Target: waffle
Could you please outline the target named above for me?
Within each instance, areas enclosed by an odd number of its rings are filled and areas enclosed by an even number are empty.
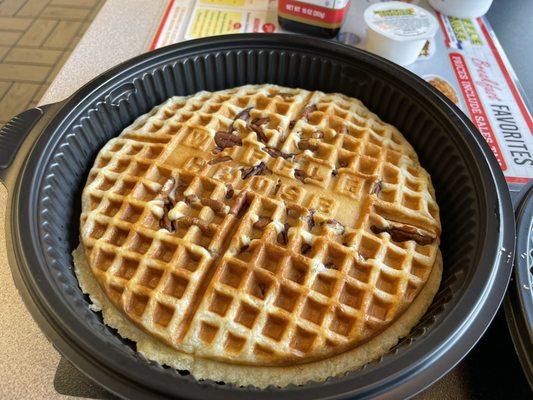
[[[260,85],[172,98],[141,117],[102,148],[91,170],[82,196],[81,239],[91,272],[111,303],[136,326],[182,354],[233,365],[266,366],[291,366],[326,359],[364,346],[392,326],[409,309],[430,278],[439,255],[440,219],[430,176],[420,165],[415,151],[395,128],[383,122],[359,101],[342,95],[285,88],[272,85]],[[425,298],[431,299],[436,290],[435,281]]]

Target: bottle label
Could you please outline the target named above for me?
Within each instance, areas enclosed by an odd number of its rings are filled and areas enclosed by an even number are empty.
[[[349,8],[349,0],[305,0],[301,1],[293,0],[278,0],[278,13],[281,17],[299,22],[326,28],[333,29],[340,27]]]

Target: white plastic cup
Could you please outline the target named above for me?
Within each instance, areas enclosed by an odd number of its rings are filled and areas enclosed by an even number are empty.
[[[415,62],[427,40],[434,36],[438,28],[438,23],[433,15],[424,9],[418,6],[397,1],[378,3],[369,6],[364,13],[364,19],[368,26],[366,47],[367,51],[374,53],[400,65],[405,66]]]
[[[436,10],[445,15],[460,18],[477,18],[482,16],[487,13],[493,1],[494,0],[429,0],[429,4]]]

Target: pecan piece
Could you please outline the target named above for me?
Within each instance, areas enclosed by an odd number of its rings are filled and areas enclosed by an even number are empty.
[[[319,148],[318,147],[316,144],[311,144],[309,140],[310,139],[301,139],[298,143],[298,149],[302,150],[303,151],[310,149],[309,150],[314,152],[315,151]]]
[[[302,112],[300,118],[305,119],[307,119],[310,113],[317,111],[317,107],[316,104],[312,104],[305,107]]]
[[[260,229],[264,229],[271,221],[269,218],[265,217],[260,217],[253,225],[254,228]]]
[[[274,195],[278,195],[276,194],[278,193],[280,188],[281,188],[281,180],[278,179],[278,180],[275,187],[274,194]]]
[[[252,167],[245,168],[241,168],[242,180],[246,179],[254,174],[255,174],[256,168],[256,166],[252,166]]]
[[[246,191],[242,191],[235,200],[234,204],[233,205],[230,209],[229,213],[234,215],[238,217],[242,214],[242,212],[246,207],[245,208],[247,197],[246,199],[247,195]]]
[[[237,114],[232,122],[230,127],[228,131],[229,133],[233,132],[233,127],[236,120],[241,119],[245,121],[247,123],[250,117],[250,112],[253,108],[254,107],[249,107],[247,108],[242,110]]]
[[[168,217],[168,215],[165,215],[160,221],[159,225],[161,229],[165,229],[166,230],[170,233],[174,233],[176,230],[174,225],[174,221],[170,221],[170,220]]]
[[[185,196],[184,201],[185,203],[189,205],[194,204],[198,204],[200,201],[199,197],[195,194],[193,194]]]
[[[163,209],[163,215],[159,222],[159,224],[160,228],[165,229],[171,233],[175,232],[176,231],[175,222],[170,220],[168,214],[173,207],[173,205],[168,199],[164,202]]]
[[[160,228],[168,230],[170,232],[175,232],[175,226],[174,221],[171,221],[168,214],[175,204],[176,191],[181,185],[177,185],[176,178],[170,177],[162,186],[157,198],[163,200],[163,215],[159,222]]]
[[[224,156],[222,156],[217,158],[211,159],[208,163],[209,165],[213,165],[218,164],[224,162],[231,161],[232,159],[232,157],[228,155]]]
[[[226,213],[229,209],[229,207],[227,206],[221,201],[213,199],[206,198],[201,200],[202,205],[210,207],[215,213]]]
[[[379,180],[374,183],[370,192],[370,194],[380,195],[379,194],[382,189],[382,182],[383,181]]]
[[[307,222],[309,231],[311,231],[315,224],[314,218],[315,210],[310,210],[308,215],[307,218]]]
[[[264,150],[266,152],[272,157],[275,158],[281,157],[285,159],[286,159],[290,158],[294,156],[293,154],[284,153],[279,150],[279,149],[272,147],[265,147]]]
[[[265,147],[264,150],[266,152],[272,157],[274,158],[281,157],[283,153],[279,150],[275,148],[271,147]]]
[[[273,172],[268,168],[264,162],[262,162],[259,164],[260,166],[256,175],[271,175]]]
[[[262,175],[271,174],[272,172],[266,165],[264,162],[260,162],[260,163],[254,166],[246,168],[241,168],[242,179],[244,180],[252,176],[257,175]]]
[[[284,225],[284,229],[278,234],[277,238],[277,242],[282,245],[287,245],[288,241],[288,236],[287,232],[289,228],[289,226],[286,222]]]
[[[270,122],[270,118],[268,117],[261,117],[263,118],[259,118],[252,120],[251,124],[258,126],[260,126],[264,124],[266,124]]]
[[[334,219],[329,219],[325,221],[322,223],[326,225],[338,234],[342,234],[341,235],[345,233],[345,228],[343,224],[342,224],[338,221]]]
[[[424,246],[432,243],[436,239],[430,233],[416,228],[412,226],[399,224],[387,227],[379,227],[375,225],[371,226],[371,231],[376,234],[379,234],[385,232],[390,234],[392,240],[398,242],[402,242],[406,241],[413,240],[418,244]]]
[[[263,131],[263,128],[259,125],[253,124],[255,123],[251,123],[249,126],[251,130],[255,132],[257,136],[257,137],[261,142],[266,143],[268,142],[268,138],[267,137]]]
[[[288,126],[289,129],[293,129],[297,121],[295,120],[291,120]]]
[[[232,198],[234,194],[234,190],[232,185],[228,183],[227,185],[226,183],[226,192],[225,197],[226,199],[230,199]]]
[[[177,187],[176,180],[172,177],[170,177],[162,186],[158,196],[160,198],[167,198],[171,197],[174,193]]]
[[[222,149],[229,148],[236,146],[242,146],[242,139],[239,137],[230,133],[225,132],[221,131],[217,131],[215,135],[215,142],[218,147]]]
[[[307,173],[304,171],[300,169],[295,169],[294,172],[294,177],[299,180],[303,183],[305,183],[305,179],[309,177]]]
[[[253,108],[254,107],[249,107],[247,108],[242,110],[235,116],[234,120],[242,119],[247,122],[250,117],[250,112]]]
[[[197,226],[204,235],[210,235],[211,233],[211,229],[208,223],[207,222],[196,217],[182,217],[178,219],[177,218],[177,222],[184,224],[186,226],[190,226],[194,225]]]

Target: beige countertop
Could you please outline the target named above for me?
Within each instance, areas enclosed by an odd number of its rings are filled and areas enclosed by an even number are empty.
[[[100,398],[109,397],[105,392],[89,382],[67,362],[61,359],[60,355],[46,339],[26,309],[15,287],[7,261],[5,237],[5,221],[7,190],[0,184],[0,383],[0,399],[62,399],[69,397],[61,393],[77,394],[79,398]],[[52,103],[66,98],[82,85],[109,68],[147,50],[151,35],[146,33],[155,31],[167,0],[152,0],[148,2],[140,0],[108,0],[41,100],[40,104]]]

